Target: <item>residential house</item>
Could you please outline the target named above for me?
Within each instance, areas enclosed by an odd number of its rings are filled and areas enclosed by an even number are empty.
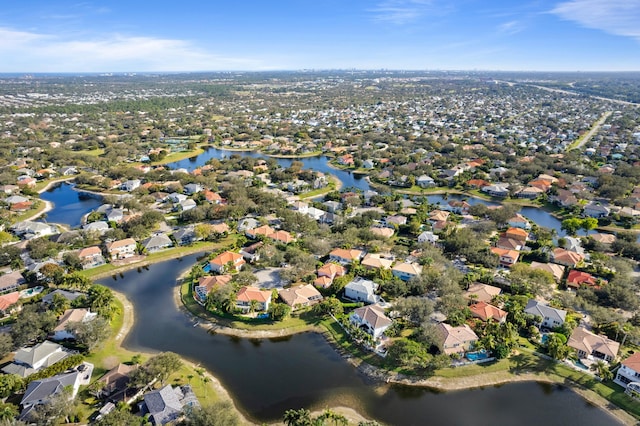
[[[423,231],[417,238],[418,242],[421,243],[437,244],[438,240],[439,240],[439,236],[430,231]]]
[[[588,359],[589,356],[611,362],[616,358],[621,344],[612,340],[605,336],[595,334],[582,327],[576,327],[567,341],[568,346],[575,349],[579,359]]]
[[[195,228],[192,226],[188,226],[175,231],[172,235],[178,245],[188,245],[198,240],[198,237],[195,232]]]
[[[278,294],[282,300],[294,310],[302,307],[306,307],[320,302],[323,298],[319,291],[311,284],[301,285],[279,290]]]
[[[565,270],[565,266],[557,264],[551,263],[544,263],[533,261],[530,266],[532,270],[541,270],[552,274],[556,282],[560,281],[564,275]]]
[[[150,422],[154,425],[159,425],[174,424],[183,415],[186,408],[195,408],[200,406],[199,402],[192,389],[189,385],[173,387],[169,384],[158,390],[154,390],[149,392],[144,395],[144,401],[139,404],[140,412],[145,414],[148,413]]]
[[[146,239],[141,242],[142,247],[149,253],[156,252],[173,246],[173,241],[165,234],[161,233],[152,236]]]
[[[506,198],[509,194],[509,184],[505,183],[501,183],[497,184],[493,184],[485,186],[480,190],[494,197],[502,198]]]
[[[117,208],[113,208],[106,212],[106,218],[108,222],[114,222],[119,224],[120,223],[124,221],[125,215],[124,210],[122,209]]]
[[[57,234],[58,230],[56,226],[40,222],[28,221],[25,221],[16,223],[9,228],[15,235],[24,239],[30,239],[42,237]]]
[[[0,295],[0,315],[4,316],[9,314],[15,311],[17,311],[22,308],[16,305],[20,298],[20,292],[15,291],[10,293]]]
[[[171,202],[175,204],[179,204],[187,200],[189,196],[177,192],[173,192],[167,196],[167,199]]]
[[[26,282],[20,271],[12,271],[0,276],[0,294],[3,294],[15,291],[18,287]]]
[[[177,206],[180,211],[187,211],[197,207],[197,206],[196,202],[192,199],[186,199],[177,203]]]
[[[135,240],[131,238],[125,238],[127,239],[113,241],[106,244],[106,248],[111,258],[116,260],[128,258],[134,256],[136,252],[137,244]]]
[[[72,291],[61,289],[57,289],[49,293],[43,297],[42,302],[44,304],[51,304],[56,296],[62,297],[70,302],[72,302],[78,298],[87,294],[80,292],[76,291]]]
[[[437,186],[435,180],[431,177],[427,175],[421,175],[416,179],[416,183],[419,187],[424,188],[429,188]]]
[[[224,274],[225,275],[220,275],[200,277],[197,285],[194,287],[193,292],[195,300],[201,304],[205,304],[207,299],[208,294],[214,289],[225,285],[229,283],[232,279],[232,275]]]
[[[629,383],[636,382],[640,382],[640,352],[636,352],[620,363],[620,367],[617,372],[614,381],[621,386],[626,387]]]
[[[567,286],[574,289],[578,289],[582,286],[586,286],[596,288],[600,288],[597,278],[590,274],[586,272],[580,271],[575,269],[570,271],[567,277]]]
[[[522,229],[527,230],[531,229],[531,225],[528,219],[520,214],[516,214],[515,216],[509,219],[507,223],[510,228],[518,228]]]
[[[59,319],[57,326],[53,329],[53,333],[51,339],[57,341],[67,339],[75,339],[75,335],[71,332],[67,330],[68,326],[74,323],[85,323],[91,321],[96,318],[97,314],[90,312],[88,309],[80,308],[78,309],[67,309]]]
[[[472,349],[479,338],[467,324],[461,326],[455,327],[445,323],[439,323],[436,327],[437,331],[438,345],[443,353],[450,355],[454,353],[462,354]]]
[[[376,253],[369,253],[361,260],[361,265],[365,268],[369,270],[378,269],[390,269],[393,262],[392,258],[388,258],[388,257],[382,254]]]
[[[586,257],[578,253],[561,248],[557,248],[552,251],[551,257],[551,262],[570,267],[575,267],[583,261]]]
[[[383,334],[392,324],[392,320],[385,315],[383,306],[376,304],[361,307],[356,309],[350,314],[349,319],[351,323],[356,325],[372,336],[376,339],[379,339]]]
[[[496,242],[495,247],[507,250],[512,250],[519,251],[525,247],[522,241],[504,237],[500,237]]]
[[[97,222],[92,222],[84,225],[82,229],[86,232],[96,233],[100,235],[102,235],[107,232],[110,228],[108,223],[105,221],[95,221]]]
[[[68,352],[65,351],[63,347],[55,343],[49,341],[45,341],[30,348],[25,347],[18,349],[15,354],[13,362],[2,368],[2,371],[7,374],[15,374],[24,378],[42,369],[52,365],[68,356]]]
[[[368,229],[372,232],[371,233],[379,237],[387,239],[392,237],[395,233],[395,229],[388,227],[383,227],[373,226]]]
[[[259,221],[252,217],[242,218],[238,223],[237,228],[238,233],[243,233],[250,229],[256,228],[259,227]]]
[[[557,204],[562,207],[572,207],[578,204],[578,200],[574,193],[570,190],[558,189],[557,194],[549,198]]]
[[[260,258],[260,253],[259,249],[265,244],[259,241],[244,247],[240,249],[240,253],[247,262],[252,263],[257,262]]]
[[[403,262],[405,263],[399,263],[393,266],[392,271],[393,276],[397,277],[403,281],[408,281],[413,278],[418,277],[422,272],[422,266],[416,263]]]
[[[544,327],[549,329],[553,329],[560,326],[564,323],[566,316],[566,311],[551,307],[533,299],[530,299],[527,304],[524,310],[525,313],[541,318],[538,324],[539,327]]]
[[[226,251],[221,253],[209,261],[211,271],[220,274],[222,274],[231,270],[238,272],[241,270],[242,266],[246,264],[242,254]]]
[[[607,217],[610,213],[610,208],[595,202],[591,202],[584,206],[582,214],[587,217],[600,218]]]
[[[508,268],[514,265],[518,260],[519,256],[519,252],[515,250],[504,249],[497,247],[493,247],[489,250],[493,253],[499,257],[499,262],[500,266],[506,267]]]
[[[130,374],[139,367],[136,365],[129,365],[120,363],[106,373],[98,380],[105,384],[100,393],[102,396],[106,396],[111,401],[124,401],[126,398],[124,393],[129,386],[130,378]]]
[[[546,192],[545,190],[535,186],[528,186],[519,190],[514,193],[515,197],[529,199],[535,199]]]
[[[360,302],[360,301],[372,304],[377,302],[381,299],[374,293],[378,288],[378,284],[370,280],[365,279],[361,277],[356,277],[345,286],[344,293],[345,298]]]
[[[208,190],[204,190],[203,192],[204,196],[207,201],[208,202],[214,204],[220,204],[224,201],[222,197],[218,194],[212,191]]]
[[[384,225],[386,226],[393,227],[397,226],[406,225],[407,221],[407,217],[399,215],[393,215],[391,216],[387,216],[384,220]]]
[[[493,298],[501,293],[501,288],[477,282],[473,282],[475,283],[471,283],[468,289],[463,295],[466,299],[473,301],[480,302],[491,302]]]
[[[489,304],[481,300],[480,302],[472,304],[469,309],[473,317],[479,318],[484,321],[491,319],[497,322],[501,323],[505,322],[508,314],[507,312],[499,308]]]
[[[589,238],[598,243],[608,246],[612,244],[616,241],[617,237],[613,234],[601,233],[596,233],[589,235]]]
[[[450,212],[441,210],[434,210],[429,213],[429,220],[431,223],[440,222],[446,222],[450,216]]]
[[[185,184],[184,189],[185,193],[189,195],[193,195],[198,193],[202,191],[204,189],[202,185],[195,183],[190,183],[186,185]]]
[[[343,264],[350,264],[355,261],[360,261],[364,253],[360,250],[354,249],[344,249],[338,248],[331,251],[329,255],[329,260],[335,262]]]
[[[520,228],[512,227],[507,229],[507,230],[503,235],[504,237],[520,241],[523,245],[526,244],[529,234],[527,230]]]
[[[250,311],[253,306],[256,311],[267,311],[271,302],[272,292],[268,290],[262,290],[258,288],[250,286],[243,286],[238,290],[236,298],[236,305],[244,314]]]
[[[345,267],[339,264],[333,263],[327,263],[321,267],[317,271],[317,275],[320,277],[328,277],[332,280],[336,278],[336,277],[340,277],[345,275],[347,271]]]
[[[83,269],[88,269],[102,265],[106,263],[101,251],[100,247],[96,246],[92,246],[78,250],[77,254],[82,264]]]
[[[141,186],[141,181],[138,179],[134,179],[132,180],[128,180],[120,184],[120,189],[125,191],[130,192],[136,189]]]
[[[70,390],[69,398],[74,399],[78,392],[80,385],[89,385],[94,365],[84,362],[72,371],[47,378],[31,381],[28,386],[21,400],[20,405],[22,409],[20,416],[21,420],[31,421],[30,415],[33,409],[37,406],[46,403],[52,397],[61,393],[66,390]]]
[[[274,233],[276,231],[271,226],[267,225],[263,225],[256,228],[248,229],[245,231],[245,235],[249,238],[254,239],[259,238],[257,237],[262,236],[266,237],[266,236]]]

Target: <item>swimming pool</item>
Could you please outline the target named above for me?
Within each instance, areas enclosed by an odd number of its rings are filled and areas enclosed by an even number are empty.
[[[471,361],[476,361],[488,358],[489,356],[488,352],[485,350],[481,350],[481,351],[466,353],[465,357]]]
[[[203,271],[207,273],[209,273],[211,270],[211,266],[208,262],[203,268]]]

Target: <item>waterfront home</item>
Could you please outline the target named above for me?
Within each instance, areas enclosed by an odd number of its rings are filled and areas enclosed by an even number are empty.
[[[519,256],[519,252],[515,250],[504,249],[497,247],[491,247],[491,252],[499,257],[499,262],[500,266],[506,267],[508,268],[514,265],[518,260]]]
[[[478,339],[478,337],[472,329],[466,324],[456,327],[452,327],[451,325],[444,323],[440,323],[436,325],[437,334],[437,342],[440,349],[445,354],[450,355],[455,353],[462,354],[473,348]]]
[[[392,320],[385,315],[384,308],[377,304],[374,304],[361,307],[356,309],[350,314],[349,319],[351,323],[359,327],[376,339],[379,339],[383,334],[392,324]]]
[[[546,191],[538,187],[534,186],[528,186],[515,192],[514,195],[515,197],[520,198],[530,199],[532,200],[545,193]]]
[[[392,271],[393,276],[403,281],[408,281],[413,278],[418,277],[422,272],[422,266],[416,263],[405,262],[399,263],[393,266]]]
[[[572,333],[567,342],[568,346],[575,349],[579,359],[585,359],[589,356],[611,362],[616,358],[620,347],[619,343],[612,340],[605,336],[595,334],[582,327],[577,327]]]
[[[612,244],[617,240],[616,235],[612,234],[602,233],[596,233],[589,235],[589,238],[598,243],[608,246]]]
[[[298,309],[298,308],[310,306],[319,302],[324,298],[317,289],[311,284],[294,286],[288,288],[279,290],[278,294],[281,299],[294,310]]]
[[[195,300],[201,304],[206,304],[207,297],[212,290],[218,287],[224,286],[230,282],[233,276],[229,274],[223,274],[225,275],[220,275],[200,277],[197,285],[194,287],[193,292]]]
[[[82,264],[83,269],[88,269],[102,265],[106,263],[101,250],[99,246],[91,246],[78,250],[77,255],[80,260]]]
[[[493,298],[501,293],[501,288],[477,282],[473,282],[475,283],[471,283],[468,289],[463,295],[466,299],[473,301],[482,302],[491,302]]]
[[[39,405],[46,404],[53,396],[57,395],[66,390],[70,391],[68,395],[70,400],[75,398],[81,385],[89,385],[94,367],[93,364],[84,362],[72,371],[47,378],[31,381],[28,386],[20,402],[22,409],[20,416],[21,420],[30,421],[30,413]]]
[[[149,253],[156,252],[173,246],[173,241],[165,234],[161,233],[152,236],[146,239],[141,242],[142,247]]]
[[[125,191],[130,192],[136,189],[141,186],[141,181],[138,179],[132,179],[121,183],[120,188],[120,189]]]
[[[160,389],[151,391],[145,394],[143,401],[138,406],[141,413],[149,415],[149,419],[153,425],[159,425],[174,424],[179,418],[183,416],[184,410],[199,407],[199,402],[192,389],[189,385],[173,387],[169,384]]]
[[[42,302],[44,304],[49,304],[53,302],[56,295],[62,297],[70,302],[72,302],[78,298],[87,294],[80,292],[76,291],[72,291],[61,289],[57,289],[49,293],[43,297]]]
[[[186,227],[179,229],[172,234],[173,238],[174,238],[178,245],[187,245],[192,243],[198,240],[195,230],[194,226],[186,226]]]
[[[0,275],[0,294],[12,292],[18,288],[18,287],[26,282],[20,271],[12,271],[2,275]]]
[[[570,267],[575,267],[579,264],[585,260],[585,256],[578,253],[561,248],[557,248],[552,251],[551,257],[551,262]]]
[[[599,218],[607,217],[610,213],[610,208],[593,201],[584,206],[582,214],[586,217]]]
[[[419,187],[424,188],[429,188],[437,186],[435,180],[431,177],[427,175],[421,175],[416,179],[416,183]]]
[[[473,317],[479,318],[484,321],[491,319],[497,322],[502,323],[506,322],[507,317],[508,313],[505,311],[499,308],[489,304],[481,300],[480,302],[472,304],[469,309]]]
[[[553,263],[543,263],[534,261],[530,264],[530,268],[534,270],[541,270],[552,274],[556,282],[560,281],[564,275],[565,270],[565,266]]]
[[[257,311],[267,311],[271,302],[272,292],[268,290],[261,290],[260,288],[249,286],[243,286],[238,291],[236,297],[236,305],[243,313],[247,313],[253,308]]]
[[[553,329],[564,324],[567,312],[564,310],[551,307],[533,299],[530,299],[524,309],[524,313],[531,315],[540,319],[538,323],[538,327],[544,327],[549,329]]]
[[[520,241],[523,245],[525,244],[528,238],[529,234],[526,230],[522,228],[511,227],[507,229],[503,235],[503,237]]]
[[[233,271],[238,272],[241,270],[242,266],[246,264],[245,260],[241,254],[228,251],[224,251],[209,261],[211,271],[220,274]]]
[[[499,183],[497,184],[493,184],[482,187],[481,191],[486,193],[494,197],[504,198],[509,195],[509,183]]]
[[[578,204],[579,201],[572,191],[563,189],[558,189],[557,195],[550,197],[550,200],[556,203],[562,207],[572,207]]]
[[[336,248],[329,253],[329,260],[335,262],[343,264],[350,264],[355,261],[360,261],[364,253],[363,251],[355,249],[346,249]]]
[[[636,352],[623,361],[622,361],[619,369],[618,370],[614,381],[621,386],[626,387],[629,383],[634,382],[640,382],[640,352]]]
[[[118,260],[119,259],[123,259],[131,257],[135,255],[137,245],[135,240],[131,238],[125,238],[127,239],[113,241],[106,244],[106,249],[112,259]]]
[[[42,369],[50,366],[70,355],[59,344],[48,341],[45,341],[32,347],[24,347],[17,350],[12,362],[1,369],[5,374],[15,374],[23,378],[27,377]]]
[[[91,321],[96,318],[97,314],[90,312],[88,309],[81,308],[77,309],[67,309],[59,319],[57,326],[53,329],[53,333],[51,339],[57,341],[67,339],[75,339],[75,335],[71,332],[67,330],[67,326],[68,326],[74,323],[85,323]]]
[[[136,365],[129,365],[120,363],[106,373],[98,380],[105,384],[100,393],[101,396],[106,397],[111,401],[120,401],[125,400],[125,392],[129,385],[130,379],[130,374],[139,367]]]
[[[530,223],[525,217],[518,213],[513,217],[509,219],[507,223],[510,228],[518,228],[522,229],[527,230],[531,229],[531,225]]]
[[[125,216],[124,211],[123,209],[115,208],[111,208],[107,213],[106,211],[106,216],[107,222],[114,222],[119,224],[120,223],[124,221]]]
[[[379,297],[374,293],[378,288],[378,284],[370,280],[360,277],[356,277],[345,286],[344,293],[345,298],[360,302],[360,301],[372,304],[379,302]]]

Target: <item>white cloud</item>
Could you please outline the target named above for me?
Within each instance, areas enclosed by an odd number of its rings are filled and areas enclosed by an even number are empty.
[[[611,34],[622,36],[632,37],[640,40],[640,0],[569,0],[556,5],[550,12],[558,16],[563,19],[576,22],[585,27],[604,31]]]
[[[55,35],[18,31],[7,28],[0,28],[0,57],[13,59],[0,62],[0,72],[91,72],[114,71],[182,71],[244,69],[261,69],[267,66],[261,61],[247,58],[233,57],[213,53],[185,40],[111,34],[84,40],[75,38],[67,39]]]
[[[385,0],[373,8],[368,11],[373,14],[373,20],[377,22],[388,23],[398,25],[403,25],[415,21],[424,16],[429,12],[434,10],[434,5],[432,0]]]
[[[520,32],[524,29],[524,25],[519,21],[515,20],[511,21],[509,21],[502,24],[498,26],[498,31],[501,33],[510,35],[515,34]]]

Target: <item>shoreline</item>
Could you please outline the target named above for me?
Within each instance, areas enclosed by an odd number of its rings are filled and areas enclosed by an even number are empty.
[[[464,377],[448,378],[435,376],[426,378],[407,376],[402,374],[390,372],[371,365],[343,351],[328,337],[325,329],[318,326],[310,326],[304,329],[291,329],[261,330],[239,329],[221,325],[190,312],[181,301],[180,281],[184,278],[184,272],[176,280],[178,284],[174,289],[174,300],[179,310],[192,318],[201,322],[197,325],[211,333],[221,334],[240,338],[253,339],[284,337],[307,332],[312,332],[321,334],[332,348],[347,362],[359,372],[379,385],[395,385],[425,388],[443,392],[452,392],[482,388],[488,386],[498,386],[511,383],[528,382],[533,382],[555,384],[564,386],[575,392],[588,402],[605,411],[625,425],[638,425],[638,419],[596,393],[575,382],[560,378],[551,377],[544,373],[529,373],[525,371],[521,373],[510,374],[508,378],[503,377],[501,372],[489,373]],[[364,419],[362,415],[350,407],[345,407]]]

